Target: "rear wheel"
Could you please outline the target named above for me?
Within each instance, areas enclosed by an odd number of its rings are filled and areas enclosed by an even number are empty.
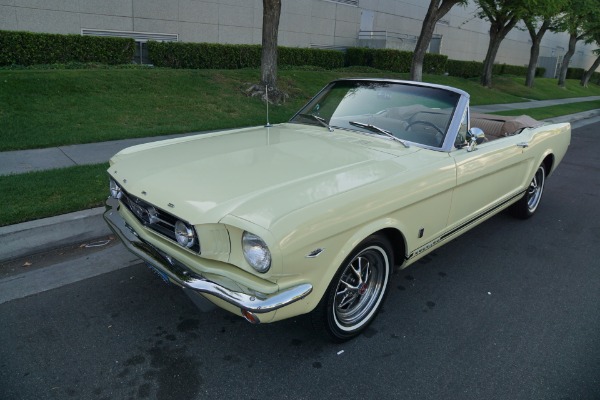
[[[371,236],[361,243],[343,263],[331,282],[326,293],[312,315],[314,327],[327,333],[333,341],[340,342],[353,338],[365,329],[375,317],[380,308],[387,291],[391,268],[393,264],[393,255],[390,244],[385,238],[378,236]]]
[[[526,219],[533,216],[539,205],[541,200],[544,188],[546,173],[544,165],[542,163],[538,168],[532,180],[529,185],[523,198],[521,199],[511,207],[511,210],[514,215],[519,218]]]

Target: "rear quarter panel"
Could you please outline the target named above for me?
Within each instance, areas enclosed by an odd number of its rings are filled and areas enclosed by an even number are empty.
[[[531,179],[535,170],[547,156],[551,154],[554,158],[552,168],[547,174],[552,174],[564,157],[570,144],[571,138],[571,125],[568,123],[562,123],[560,124],[552,124],[533,129],[530,129],[523,132],[525,141],[529,142],[529,148],[525,150],[532,153],[532,157],[535,161],[530,174]]]

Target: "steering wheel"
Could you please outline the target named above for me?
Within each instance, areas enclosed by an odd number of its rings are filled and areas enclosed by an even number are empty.
[[[406,130],[408,130],[414,125],[418,124],[422,124],[428,126],[432,128],[436,131],[436,135],[438,134],[440,135],[439,142],[441,143],[444,137],[444,132],[437,126],[431,122],[423,120],[416,120],[406,125]]]

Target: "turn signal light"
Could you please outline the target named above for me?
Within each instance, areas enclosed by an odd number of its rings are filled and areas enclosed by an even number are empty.
[[[260,323],[260,319],[253,313],[247,310],[241,309],[241,313],[244,318],[249,322],[253,324],[258,324]]]

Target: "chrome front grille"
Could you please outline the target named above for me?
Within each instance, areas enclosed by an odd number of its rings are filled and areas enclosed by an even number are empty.
[[[120,199],[123,205],[135,216],[138,221],[148,228],[171,240],[177,244],[177,241],[174,228],[178,218],[166,212],[139,198],[128,193],[121,189],[122,191],[122,196]],[[190,250],[199,253],[200,249],[197,240],[196,243]]]

